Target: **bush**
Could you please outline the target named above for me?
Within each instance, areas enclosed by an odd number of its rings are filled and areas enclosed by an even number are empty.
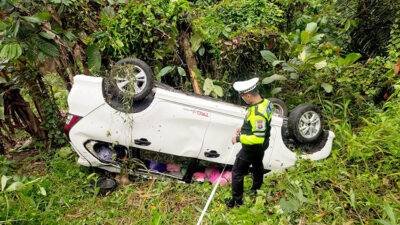
[[[185,0],[170,1],[156,0],[148,1],[129,1],[128,4],[121,6],[115,13],[113,8],[109,7],[104,8],[101,14],[100,24],[102,31],[97,32],[92,35],[106,54],[114,58],[122,58],[125,56],[135,56],[144,60],[150,64],[157,61],[173,56],[176,50],[179,33],[179,22],[189,9],[189,3]]]

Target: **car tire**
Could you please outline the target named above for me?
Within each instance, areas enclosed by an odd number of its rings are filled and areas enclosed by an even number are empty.
[[[118,185],[117,181],[113,178],[107,177],[101,177],[97,180],[96,187],[100,188],[99,189],[99,195],[105,196],[106,195],[111,192],[112,192],[116,189]]]
[[[123,99],[127,97],[135,102],[140,101],[144,99],[148,96],[152,89],[154,85],[154,76],[150,66],[143,61],[139,59],[135,58],[124,58],[126,59],[119,60],[114,66],[111,71],[111,75],[110,84],[112,87],[114,96],[118,99]],[[132,65],[135,73],[135,77],[126,74],[129,67],[123,67],[127,65]],[[130,87],[133,87],[133,90],[129,90]]]
[[[282,117],[287,117],[288,115],[288,109],[285,103],[285,102],[280,99],[276,98],[269,98],[268,100],[271,102],[274,108],[274,113],[277,114]]]
[[[323,124],[322,117],[319,110],[317,106],[310,104],[301,104],[291,111],[288,120],[288,126],[289,132],[298,142],[303,143],[313,143],[319,140],[323,131]]]

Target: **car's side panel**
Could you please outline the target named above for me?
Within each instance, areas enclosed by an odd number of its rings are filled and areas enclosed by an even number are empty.
[[[283,122],[283,118],[277,116],[273,116],[271,122],[271,129],[270,144],[265,154],[264,159],[264,165],[265,169],[272,170],[280,169],[288,167],[295,164],[296,158],[296,154],[286,147],[283,141],[281,131]]]
[[[208,112],[207,111],[183,105],[178,102],[171,101],[162,99],[158,99],[157,107],[157,113],[156,117],[153,117],[157,124],[156,129],[151,131],[158,135],[160,147],[159,151],[163,153],[186,157],[196,158],[202,146],[204,135],[210,121]]]
[[[224,163],[233,164],[236,155],[241,148],[240,144],[232,145],[231,140],[235,133],[237,128],[240,128],[243,122],[245,112],[243,109],[243,117],[235,117],[221,113],[213,111],[209,112],[210,120],[210,124],[206,132],[202,149],[198,157],[200,159],[220,163]],[[218,156],[207,155],[212,151],[215,151]]]
[[[127,146],[132,143],[132,125],[134,121],[132,114],[121,113],[115,110],[108,105],[106,103],[82,119],[79,123],[83,123],[86,125],[80,124],[76,124],[81,126],[80,133],[86,135],[88,139],[102,141],[116,144],[125,145]]]
[[[93,77],[82,75],[75,75],[74,78],[74,84],[68,96],[69,113],[75,115],[83,117],[85,116],[95,109],[101,105],[105,103],[102,93],[102,78],[98,77]]]

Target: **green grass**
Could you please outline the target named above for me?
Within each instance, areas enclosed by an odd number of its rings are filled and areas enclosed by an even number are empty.
[[[399,166],[400,152],[400,100],[394,99],[383,109],[372,109],[370,114],[363,119],[364,125],[353,132],[346,120],[334,120],[330,125],[335,128],[336,138],[332,154],[328,159],[316,162],[300,161],[297,165],[283,173],[272,174],[266,177],[261,191],[254,198],[246,194],[244,206],[228,211],[224,205],[224,199],[230,196],[230,187],[219,188],[205,218],[204,224],[393,224],[400,224],[400,170]],[[91,187],[91,183],[95,180],[97,175],[90,170],[76,165],[76,156],[71,151],[69,147],[65,147],[50,159],[46,159],[47,164],[43,163],[41,154],[11,163],[3,158],[0,161],[0,172],[12,178],[6,187],[16,180],[24,184],[19,191],[0,192],[0,221],[15,222],[19,224],[68,224],[195,224],[212,188],[211,184],[183,184],[168,180],[147,180],[139,181],[123,187],[105,197],[97,196],[97,190]],[[244,187],[248,190],[252,180],[247,176]]]

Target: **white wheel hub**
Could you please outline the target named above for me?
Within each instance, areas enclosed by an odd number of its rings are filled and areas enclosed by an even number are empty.
[[[135,66],[123,75],[126,75],[124,76],[119,75],[115,77],[116,83],[119,90],[125,93],[132,94],[138,94],[142,92],[145,88],[147,83],[146,75],[143,69],[138,66]]]
[[[321,128],[321,119],[318,113],[314,111],[306,111],[301,117],[298,124],[298,128],[301,135],[306,138],[312,138],[316,136],[319,132]]]

